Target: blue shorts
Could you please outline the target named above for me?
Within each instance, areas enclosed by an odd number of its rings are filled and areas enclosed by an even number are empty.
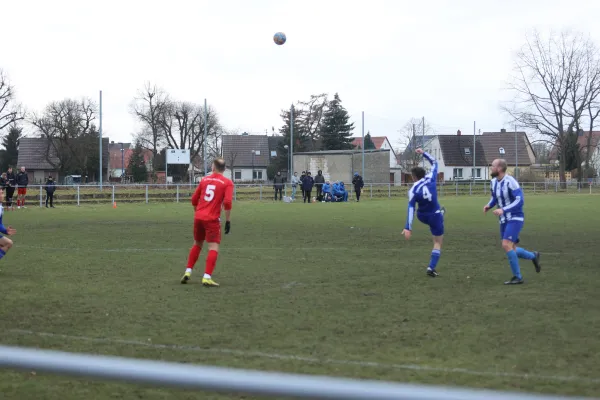
[[[419,221],[429,226],[432,236],[442,236],[444,233],[444,218],[441,212],[430,214],[416,214]]]
[[[519,240],[519,235],[524,225],[524,221],[508,221],[505,223],[500,225],[500,233],[502,240],[508,240],[514,243],[519,243],[520,239]]]

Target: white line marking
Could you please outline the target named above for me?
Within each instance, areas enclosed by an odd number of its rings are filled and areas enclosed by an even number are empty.
[[[600,383],[600,378],[592,378],[573,376],[526,374],[497,371],[478,371],[461,368],[450,368],[408,364],[390,364],[375,362],[326,359],[321,359],[310,357],[261,352],[215,348],[204,348],[196,346],[184,345],[157,344],[144,341],[103,338],[97,338],[41,332],[36,332],[28,330],[12,329],[7,332],[19,334],[70,340],[77,340],[92,343],[97,343],[131,345],[157,349],[164,349],[199,352],[204,352],[235,355],[245,357],[256,357],[289,361],[302,361],[307,363],[328,364],[389,369],[395,369],[445,373],[451,373],[480,376],[499,377],[553,381],[568,381],[590,383]]]
[[[41,250],[53,250],[67,252],[100,252],[119,253],[158,252],[162,253],[169,252],[188,252],[190,247],[174,248],[100,248],[60,247],[44,246],[22,245],[16,244],[15,246],[19,248],[23,248]],[[346,250],[363,251],[363,249],[355,246],[353,247],[342,246],[338,247],[294,247],[295,250],[331,251],[340,250]],[[271,247],[267,248],[255,247],[224,247],[224,250],[245,251],[278,252],[287,253],[283,250]],[[443,249],[444,253],[455,253],[467,254],[471,253],[482,254],[489,254],[490,250],[482,249],[483,250],[471,249],[451,249]],[[408,251],[416,251],[418,250],[404,248],[400,244],[398,247],[382,248],[373,248],[369,250],[378,252],[383,251],[397,252]],[[550,252],[540,251],[544,255],[567,255],[582,254],[579,252]],[[499,255],[502,248],[498,247]]]

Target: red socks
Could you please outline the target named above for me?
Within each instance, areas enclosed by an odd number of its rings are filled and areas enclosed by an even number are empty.
[[[218,252],[213,250],[212,250],[208,252],[208,255],[206,261],[205,274],[212,275],[215,268],[218,256]]]
[[[201,251],[201,247],[197,245],[194,245],[190,250],[188,259],[187,268],[193,269],[193,268],[199,257]]]

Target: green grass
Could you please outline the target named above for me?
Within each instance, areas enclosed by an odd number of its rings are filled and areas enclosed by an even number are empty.
[[[522,237],[523,246],[544,252],[542,274],[536,274],[529,260],[522,263],[526,285],[508,288],[502,284],[511,274],[499,244],[497,219],[480,213],[485,200],[477,197],[446,197],[446,239],[439,267],[440,277],[434,280],[424,275],[432,243],[427,228],[417,222],[413,238],[408,243],[399,236],[405,219],[406,199],[339,204],[296,204],[235,202],[231,235],[225,237],[214,278],[223,286],[210,290],[199,285],[205,252],[189,286],[179,285],[191,239],[191,207],[188,203],[124,204],[113,210],[108,204],[50,210],[33,208],[6,213],[4,221],[18,229],[13,250],[0,263],[0,342],[4,344],[225,366],[410,382],[563,394],[596,395],[600,392],[600,304],[597,248],[600,237],[595,211],[598,196],[527,196],[527,221]],[[0,371],[0,399],[134,399],[240,398],[73,379],[43,374]],[[262,357],[255,352],[316,358],[318,362]],[[182,345],[214,349],[205,351],[150,347],[154,344]],[[126,340],[145,342],[148,346],[122,344]],[[456,368],[488,374],[479,375],[449,370]],[[405,369],[406,364],[440,369]],[[239,350],[229,354],[218,349]]]

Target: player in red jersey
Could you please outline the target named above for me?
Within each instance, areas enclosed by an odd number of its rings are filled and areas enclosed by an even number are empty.
[[[207,241],[208,249],[205,271],[202,281],[203,286],[220,286],[211,279],[216,264],[221,238],[221,222],[220,217],[222,207],[225,211],[226,218],[225,235],[230,233],[230,216],[232,204],[234,186],[232,181],[222,175],[226,167],[224,158],[216,158],[212,165],[212,174],[202,179],[192,198],[192,204],[195,210],[194,221],[194,244],[190,251],[186,271],[180,282],[184,285],[190,279],[193,268],[199,257],[204,241]]]

